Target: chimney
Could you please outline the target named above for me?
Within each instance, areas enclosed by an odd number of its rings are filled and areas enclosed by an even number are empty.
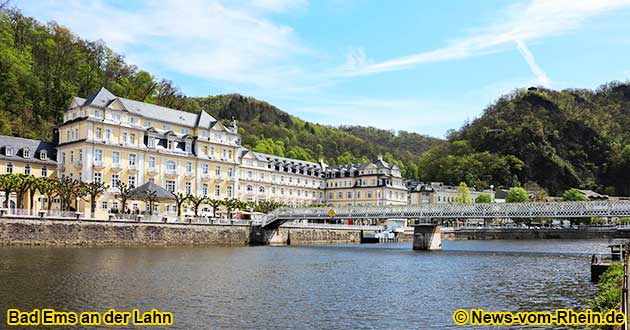
[[[383,155],[382,154],[378,154],[377,159],[380,161],[384,160],[383,159]]]

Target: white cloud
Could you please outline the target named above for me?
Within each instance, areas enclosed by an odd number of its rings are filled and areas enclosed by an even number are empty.
[[[469,36],[452,41],[445,47],[380,62],[368,63],[358,67],[341,66],[336,74],[340,76],[358,76],[405,69],[418,64],[467,58],[503,50],[518,41],[523,42],[562,34],[577,28],[589,17],[626,6],[630,6],[630,0],[556,0],[552,1],[540,0],[534,0],[525,5],[520,4],[511,6],[495,22],[483,27],[469,30]]]
[[[159,70],[170,71],[206,79],[255,86],[272,86],[283,81],[295,81],[301,74],[301,69],[290,61],[294,57],[308,54],[309,50],[302,46],[291,26],[274,23],[268,16],[276,12],[281,12],[305,6],[306,0],[260,0],[225,3],[219,0],[188,0],[184,3],[176,0],[150,1],[124,4],[133,8],[124,8],[102,1],[92,1],[43,1],[39,3],[17,3],[21,8],[26,7],[27,13],[45,17],[44,21],[52,17],[84,38],[92,40],[102,39],[110,46],[142,67],[155,71]]]
[[[549,78],[542,68],[537,64],[533,55],[527,46],[521,41],[517,39],[516,43],[519,51],[527,63],[530,69],[537,79],[537,83],[543,86],[547,87],[551,87],[551,83]]]

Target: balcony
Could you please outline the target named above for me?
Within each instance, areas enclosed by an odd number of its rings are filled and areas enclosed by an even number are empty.
[[[93,167],[96,169],[104,169],[105,167],[105,165],[103,161],[99,160],[100,161],[94,161]]]
[[[166,169],[165,171],[165,175],[171,177],[179,176],[178,175],[178,171],[175,169]]]
[[[128,170],[133,173],[136,173],[137,171],[137,166],[135,164],[131,164],[128,166]]]
[[[208,173],[202,173],[201,175],[201,179],[205,181],[207,181],[211,179],[211,175]]]
[[[192,171],[186,171],[185,173],[185,177],[188,178],[193,178],[195,175],[196,174]]]
[[[81,168],[83,164],[82,160],[76,160],[78,161],[73,161],[72,163],[73,167],[78,168],[76,169],[80,169]]]
[[[118,171],[122,170],[122,165],[119,163],[112,163],[111,167],[113,171]]]
[[[156,167],[149,167],[148,169],[148,173],[152,175],[158,174],[156,173],[158,172]]]

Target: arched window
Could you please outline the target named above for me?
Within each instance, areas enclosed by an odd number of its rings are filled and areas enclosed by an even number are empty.
[[[262,193],[266,192],[265,191],[265,187],[261,186],[259,188],[259,192]]]
[[[246,189],[248,192],[252,192],[253,190],[253,186],[251,185],[247,185]]]
[[[166,166],[168,171],[173,172],[175,172],[176,168],[176,165],[174,161],[167,161]]]

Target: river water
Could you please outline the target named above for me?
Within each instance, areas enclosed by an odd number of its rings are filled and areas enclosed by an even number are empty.
[[[456,308],[480,308],[491,311],[551,311],[557,308],[584,308],[597,287],[590,283],[590,254],[605,253],[607,240],[539,240],[534,241],[444,241],[441,252],[412,252],[411,243],[362,245],[227,247],[111,248],[81,248],[1,247],[0,255],[0,329],[6,326],[5,310],[12,307],[27,310],[46,307],[71,311],[105,311],[111,308],[128,311],[134,309],[172,311],[175,321],[171,329],[455,329],[451,316]]]

